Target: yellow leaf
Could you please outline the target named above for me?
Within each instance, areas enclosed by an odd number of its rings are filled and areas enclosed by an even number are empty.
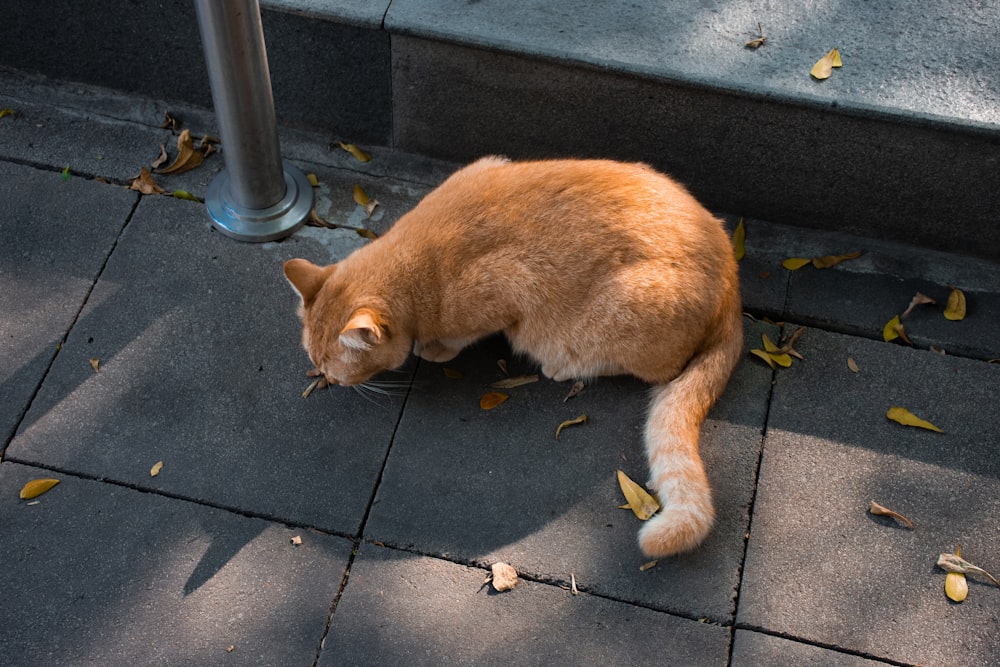
[[[179,174],[193,169],[202,164],[204,157],[202,153],[195,149],[191,135],[190,130],[186,129],[179,134],[177,144],[178,154],[174,160],[168,167],[156,170],[156,173],[165,174]]]
[[[313,173],[309,173],[305,176],[312,187],[318,187],[318,180],[317,176]]]
[[[751,349],[750,352],[763,360],[770,366],[773,371],[776,367],[776,365],[770,354],[763,350],[757,349]]]
[[[537,382],[539,381],[539,376],[536,374],[506,378],[488,385],[492,388],[499,389],[509,389]]]
[[[625,497],[628,502],[628,506],[639,519],[645,521],[652,517],[661,507],[660,503],[649,493],[642,487],[629,478],[623,471],[618,470],[617,474],[620,487]]]
[[[100,365],[99,359],[95,358],[91,358],[90,357],[89,362],[93,369],[95,373],[99,373],[99,363]]]
[[[509,395],[498,392],[489,392],[481,397],[480,402],[480,407],[484,410],[490,410],[498,406],[508,399]]]
[[[200,199],[184,190],[177,190],[172,193],[172,197],[184,200],[193,201],[198,203],[202,203]]]
[[[745,255],[745,228],[743,218],[741,217],[737,226],[734,231],[732,239],[736,261],[739,261],[743,259]]]
[[[808,258],[789,258],[782,261],[782,266],[789,270],[796,270],[801,268],[810,263],[812,260]]]
[[[916,416],[908,410],[902,407],[894,406],[888,410],[886,415],[889,419],[906,426],[918,427],[937,432],[942,432],[944,431],[931,423]]]
[[[19,499],[32,499],[45,493],[58,484],[60,480],[49,478],[33,479],[26,483],[19,492]]]
[[[964,319],[966,312],[966,302],[964,293],[959,288],[952,288],[948,300],[944,315],[948,320],[957,321]]]
[[[961,602],[968,596],[968,584],[964,574],[955,572],[950,572],[946,574],[945,587],[945,591],[948,598],[956,602]]]
[[[815,268],[820,269],[830,268],[837,265],[841,262],[858,258],[863,254],[861,251],[854,252],[841,255],[829,255],[811,259],[811,262]]]
[[[443,373],[446,378],[453,379],[460,379],[464,376],[460,371],[450,368],[444,366]]]
[[[587,415],[581,415],[573,419],[564,421],[558,426],[554,437],[558,440],[561,432],[566,428],[570,426],[585,423],[587,420]]]
[[[378,239],[377,235],[373,230],[362,228],[358,228],[360,229],[355,229],[356,233],[360,236],[367,239]]]
[[[359,161],[365,163],[371,160],[371,155],[357,147],[356,145],[349,143],[338,142],[339,146],[344,150],[348,152],[352,155]]]
[[[883,326],[883,338],[885,342],[889,342],[899,337],[899,332],[897,328],[902,326],[898,314]]]
[[[0,109],[0,119],[5,118],[3,117],[11,116],[11,117],[15,116],[15,112],[10,108]]]
[[[163,461],[159,461],[153,465],[150,470],[150,476],[153,477],[157,476],[163,468]]]
[[[841,67],[842,63],[839,52],[835,47],[816,62],[810,71],[811,76],[818,80],[823,80],[829,78],[832,72],[832,67]]]
[[[354,187],[354,193],[353,198],[356,203],[363,207],[366,212],[367,217],[371,217],[375,209],[380,204],[377,200],[369,198],[368,194],[360,187],[362,186],[356,184]]]
[[[790,355],[781,351],[776,344],[773,343],[766,334],[762,334],[762,339],[765,351],[770,358],[777,364],[786,368],[791,366],[792,360]]]

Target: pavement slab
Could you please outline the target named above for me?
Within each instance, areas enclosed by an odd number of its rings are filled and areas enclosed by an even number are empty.
[[[65,181],[58,171],[44,171],[0,161],[0,179],[5,185],[5,195],[0,200],[0,234],[3,240],[0,256],[0,361],[0,444],[8,441],[82,306],[116,239],[137,201],[137,194],[84,179],[70,177]],[[99,217],[80,213],[92,210],[103,211]]]
[[[1000,385],[999,366],[809,328],[796,346],[806,359],[778,373],[769,418],[737,618],[740,627],[755,628],[825,646],[837,646],[862,655],[909,664],[985,665],[1000,662],[1000,643],[996,642],[1000,589],[980,582],[971,582],[968,600],[954,605],[943,595],[944,573],[934,566],[938,556],[962,544],[963,556],[988,570],[1000,570],[1000,539],[995,528],[1000,520],[1000,458],[996,457],[997,389]],[[902,406],[943,429],[943,433],[902,426],[885,418],[890,406]],[[916,525],[912,531],[866,511],[872,499],[909,517]],[[860,371],[852,373],[846,359],[854,358]]]
[[[319,666],[372,664],[442,665],[447,664],[508,665],[596,664],[605,665],[726,665],[730,632],[723,628],[585,594],[573,596],[569,590],[533,581],[520,580],[514,589],[500,594],[484,583],[488,570],[364,544],[351,568],[351,581],[337,607]]]
[[[770,369],[749,359],[741,365],[702,430],[701,450],[716,497],[718,524],[702,548],[693,553],[659,561],[654,569],[639,571],[648,560],[637,548],[636,533],[642,524],[629,512],[618,508],[624,502],[615,476],[618,468],[640,483],[648,476],[642,442],[648,396],[646,385],[628,378],[600,378],[576,397],[564,402],[571,383],[540,382],[505,391],[511,398],[492,411],[481,410],[478,399],[503,377],[496,360],[506,359],[511,376],[539,373],[530,362],[513,358],[502,337],[475,346],[445,365],[422,363],[402,418],[365,533],[366,539],[468,563],[505,561],[538,579],[569,584],[572,576],[583,590],[685,615],[727,623],[731,618],[742,557],[771,377]],[[586,414],[587,423],[565,429],[557,441],[555,431],[560,422]],[[759,324],[748,327],[748,341],[766,329],[775,338],[774,327]],[[442,371],[446,367],[462,374],[460,379],[448,379]]]
[[[30,479],[53,476],[51,471],[4,461],[0,466],[0,581],[4,601],[0,606],[0,664],[7,665],[309,665],[314,661],[324,634],[329,610],[344,577],[352,546],[349,540],[296,529],[134,489],[62,475],[59,485],[33,501],[18,500],[15,491]],[[296,535],[303,539],[298,547],[290,542]]]

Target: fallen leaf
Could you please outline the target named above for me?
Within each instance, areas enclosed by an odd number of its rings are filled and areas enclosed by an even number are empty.
[[[582,380],[577,380],[573,385],[567,395],[564,397],[563,402],[567,402],[571,398],[575,397],[581,393],[585,387],[585,382]]]
[[[178,153],[173,162],[167,167],[155,170],[157,174],[178,174],[186,172],[197,167],[202,164],[204,157],[201,151],[195,149],[189,129],[184,129],[178,137],[177,145]]]
[[[489,410],[493,409],[506,401],[509,397],[509,395],[498,392],[489,392],[481,397],[480,402],[480,407],[484,410]]]
[[[574,425],[583,424],[588,420],[587,415],[581,415],[573,419],[564,421],[557,427],[555,435],[555,439],[558,440],[561,433],[564,429],[570,426]]]
[[[443,369],[443,373],[447,378],[452,379],[462,379],[463,375],[460,371],[451,368],[445,367]]]
[[[921,428],[937,432],[944,432],[940,428],[929,422],[918,417],[905,408],[895,406],[888,409],[886,414],[887,418],[903,425]]]
[[[301,536],[297,535],[290,538],[290,542],[292,545],[299,546],[302,544],[302,540]]]
[[[962,320],[966,315],[966,301],[964,293],[960,289],[952,287],[950,292],[946,308],[944,312],[944,317],[949,320],[956,321]]]
[[[791,336],[777,351],[777,352],[790,355],[804,361],[804,357],[794,349],[794,345],[797,340],[805,331],[805,327],[799,326]]]
[[[847,361],[847,365],[850,370],[854,373],[859,373],[859,368],[857,363],[852,357],[848,357]]]
[[[376,239],[378,238],[377,234],[373,231],[369,229],[363,228],[355,229],[356,233],[360,236],[367,239]]]
[[[745,45],[747,48],[756,49],[763,45],[766,42],[767,38],[763,33],[762,28],[760,23],[758,21],[758,37],[746,43]]]
[[[162,470],[164,464],[162,460],[157,462],[151,467],[150,472],[150,476],[153,477],[157,476]]]
[[[968,596],[968,583],[964,574],[955,572],[947,572],[945,582],[945,591],[948,598],[956,602],[962,602]]]
[[[899,338],[899,329],[896,327],[902,327],[898,314],[885,324],[883,328],[883,341],[888,342]]]
[[[842,66],[842,61],[838,49],[834,48],[824,55],[821,59],[816,62],[810,71],[811,76],[818,80],[823,80],[829,78],[832,72],[832,68]]]
[[[226,652],[230,653],[234,651],[236,649],[235,645],[230,645],[226,648]]]
[[[313,207],[305,223],[307,226],[320,227],[329,229],[333,229],[337,228],[337,225],[329,222],[321,218],[316,211]]]
[[[732,241],[734,248],[735,258],[738,262],[743,259],[745,255],[745,228],[743,218],[741,217],[733,233]]]
[[[156,183],[147,167],[142,167],[141,174],[131,180],[129,186],[131,190],[139,191],[142,195],[151,195],[155,194],[159,195],[166,194],[166,191]]]
[[[315,390],[326,388],[328,384],[327,380],[323,377],[319,377],[312,382],[302,393],[302,397],[307,398]]]
[[[620,468],[617,472],[620,487],[628,503],[626,507],[632,510],[636,517],[644,521],[652,517],[661,507],[657,499],[642,487],[629,478]]]
[[[750,353],[760,358],[767,363],[772,370],[776,370],[776,365],[770,354],[764,350],[758,349],[751,349]]]
[[[771,340],[766,334],[762,334],[762,341],[764,346],[764,350],[751,350],[752,353],[768,362],[773,369],[775,364],[784,367],[790,367],[792,363],[791,356],[776,345]]]
[[[30,500],[44,494],[58,484],[60,480],[49,478],[41,478],[29,481],[21,489],[19,495],[20,499]]]
[[[380,204],[377,200],[369,198],[368,194],[360,187],[362,186],[356,184],[354,187],[354,191],[353,198],[356,203],[363,207],[369,219],[371,217],[375,209]]]
[[[338,142],[340,147],[355,157],[359,162],[365,163],[371,160],[371,155],[357,147],[356,145],[349,143]]]
[[[160,127],[163,129],[168,129],[172,131],[176,131],[179,126],[179,122],[177,118],[173,116],[170,112],[165,112],[164,116],[164,120]]]
[[[537,382],[539,381],[539,377],[536,373],[532,375],[524,375],[515,377],[511,377],[500,380],[489,385],[491,388],[502,389],[509,389]]]
[[[949,573],[968,574],[974,574],[986,577],[993,584],[1000,587],[1000,582],[991,574],[985,570],[974,565],[961,557],[961,549],[959,545],[955,554],[945,553],[940,554],[937,562],[937,566]]]
[[[901,514],[885,507],[874,501],[870,501],[869,512],[874,515],[884,516],[888,516],[903,524],[908,528],[913,529],[914,525],[910,520]]]
[[[317,176],[313,173],[309,173],[305,176],[312,187],[318,187],[318,180]]]
[[[161,167],[167,161],[168,157],[165,147],[165,145],[161,143],[160,146],[160,153],[158,157],[150,164],[151,168],[154,169]]]
[[[497,365],[501,372],[505,375],[509,375],[507,361],[504,359],[497,359]]]
[[[815,268],[820,269],[830,268],[839,264],[845,261],[855,259],[863,255],[862,250],[840,255],[828,255],[812,259],[811,262]]]
[[[0,119],[10,116],[10,117],[14,117],[15,113],[13,109],[9,108],[0,109]]]
[[[99,365],[100,363],[98,358],[91,358],[90,357],[89,362],[93,369],[95,373],[99,373]]]
[[[571,595],[578,595],[579,591],[576,583],[575,574],[571,572]]]
[[[640,571],[646,571],[653,568],[658,564],[658,560],[652,560],[642,564],[639,568]]]
[[[936,301],[932,298],[925,295],[919,292],[918,291],[912,299],[906,310],[899,316],[900,320],[905,319],[912,311],[916,307],[920,305],[932,304],[936,304]]]
[[[518,580],[518,576],[516,570],[508,564],[503,562],[498,562],[491,565],[492,579],[492,586],[498,592],[508,591],[516,586]]]
[[[811,263],[812,260],[808,258],[787,258],[782,263],[783,267],[789,270],[797,270]]]
[[[175,198],[201,203],[202,200],[184,190],[176,190],[171,194]]]
[[[71,180],[70,168],[68,164],[61,172],[61,177],[64,182],[67,182]]]

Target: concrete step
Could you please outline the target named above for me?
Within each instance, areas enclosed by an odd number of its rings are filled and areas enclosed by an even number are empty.
[[[915,4],[776,0],[735,4],[718,0],[599,2],[527,0],[512,10],[508,3],[459,0],[384,0],[362,4],[341,0],[263,0],[263,19],[279,121],[284,125],[458,162],[493,152],[515,157],[604,156],[649,162],[681,180],[710,207],[782,223],[881,238],[995,259],[1000,258],[1000,87],[997,83],[999,0]],[[66,2],[14,4],[0,30],[0,66],[208,107],[211,101],[193,8],[188,0],[165,0],[137,5],[127,0],[107,0],[81,12]],[[834,46],[840,50],[845,65],[822,83],[808,76],[812,64]],[[768,40],[758,49],[743,46],[758,35],[758,22]]]

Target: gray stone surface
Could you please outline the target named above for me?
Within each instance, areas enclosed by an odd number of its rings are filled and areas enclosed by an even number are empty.
[[[559,587],[523,580],[512,590],[499,594],[483,583],[489,571],[364,544],[351,569],[351,584],[338,604],[319,665],[394,664],[421,665],[465,664],[504,665],[598,664],[603,665],[725,665],[730,633],[718,626],[680,618],[586,594],[575,595]]]
[[[758,667],[765,665],[772,667],[875,667],[888,664],[815,646],[792,641],[779,637],[743,630],[736,630],[730,665],[734,667]]]
[[[1000,645],[995,640],[999,590],[988,584],[971,581],[969,599],[957,606],[944,596],[944,573],[934,566],[938,556],[961,544],[964,557],[989,570],[1000,567],[995,558],[1000,548],[995,527],[1000,519],[1000,459],[996,456],[997,388],[1000,384],[1000,366],[809,329],[796,346],[806,359],[779,373],[770,412],[737,617],[739,624],[905,664],[992,664],[1000,660]],[[902,426],[884,416],[891,406],[901,406],[939,426],[943,433]],[[916,525],[912,531],[866,512],[872,499],[909,517]],[[847,357],[855,359],[860,370],[856,375],[847,368]]]
[[[621,378],[600,378],[577,397],[563,401],[572,383],[541,382],[505,391],[511,398],[490,412],[480,409],[479,398],[502,376],[496,360],[506,358],[512,376],[539,372],[526,361],[514,360],[502,339],[490,339],[445,365],[422,363],[404,412],[365,533],[366,539],[468,562],[505,561],[537,578],[570,584],[572,575],[583,590],[693,617],[728,622],[731,618],[753,489],[771,371],[752,361],[742,364],[702,431],[701,450],[714,490],[719,522],[703,548],[691,554],[663,560],[652,570],[639,571],[646,559],[635,544],[640,522],[618,505],[624,504],[616,477],[618,468],[640,483],[648,477],[642,439],[648,391],[641,383]],[[564,430],[557,441],[554,436],[558,424],[583,414],[588,423]],[[455,380],[444,377],[442,367],[459,371],[463,377]]]
[[[4,461],[0,466],[0,589],[4,590],[0,613],[0,664],[149,665],[312,665],[325,632],[326,618],[345,572],[352,545],[347,540],[246,517],[184,501]],[[55,476],[61,480],[54,489],[32,501],[17,500],[17,490],[30,479]],[[290,543],[294,536],[301,536],[301,546]]]
[[[0,418],[0,442],[7,442],[41,382],[62,341],[73,323],[137,199],[137,194],[80,178],[63,179],[58,170],[43,171],[0,161],[0,179],[5,185],[5,194],[0,200],[0,235],[3,249],[0,253]],[[102,210],[102,216],[82,212]]]

